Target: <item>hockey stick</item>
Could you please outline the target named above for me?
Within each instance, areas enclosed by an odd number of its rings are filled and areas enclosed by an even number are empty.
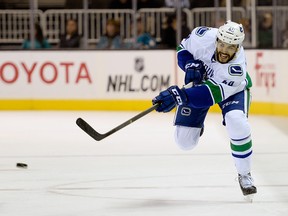
[[[161,104],[154,104],[154,105],[147,109],[121,124],[107,132],[103,134],[101,134],[91,127],[86,121],[81,118],[79,118],[76,120],[76,124],[85,132],[90,136],[97,141],[99,141],[107,137],[125,127],[139,119],[156,109]],[[182,88],[188,88],[192,87],[193,83],[189,83]]]
[[[139,119],[156,109],[159,105],[160,104],[156,104],[152,106],[144,111],[140,113],[128,120],[118,126],[103,134],[98,133],[98,132],[91,127],[86,121],[81,118],[76,119],[76,123],[80,128],[94,139],[97,141],[99,141],[107,137],[125,127]]]

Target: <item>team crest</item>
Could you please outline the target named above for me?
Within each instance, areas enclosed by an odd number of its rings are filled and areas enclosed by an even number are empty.
[[[181,110],[181,115],[186,116],[190,116],[191,114],[191,109],[188,107],[183,107]]]
[[[239,65],[230,65],[228,69],[229,74],[233,76],[242,76],[243,72],[243,70],[241,66]]]

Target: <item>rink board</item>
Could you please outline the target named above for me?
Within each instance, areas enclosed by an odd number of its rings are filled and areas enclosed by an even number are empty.
[[[174,84],[182,86],[183,72],[177,67],[176,52],[172,50],[118,51],[62,51],[48,50],[46,51],[4,51],[0,53],[0,109],[5,110],[142,110],[152,105],[150,100],[161,91]],[[288,51],[280,50],[246,50],[248,62],[247,67],[253,82],[252,94],[253,98],[251,113],[279,115],[288,115],[288,88],[287,84],[288,78],[285,62]],[[213,106],[210,111],[219,111],[218,106]]]

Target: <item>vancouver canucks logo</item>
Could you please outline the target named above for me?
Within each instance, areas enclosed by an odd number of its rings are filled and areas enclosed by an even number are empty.
[[[211,29],[211,28],[205,26],[201,26],[197,28],[196,31],[196,35],[200,37],[202,37],[207,31]]]
[[[233,76],[241,76],[243,73],[242,67],[239,65],[230,65],[228,69],[229,74]]]
[[[183,107],[181,110],[181,115],[186,116],[190,116],[191,114],[191,109],[188,107]]]

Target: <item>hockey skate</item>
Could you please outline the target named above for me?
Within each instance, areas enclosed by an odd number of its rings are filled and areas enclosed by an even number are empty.
[[[243,175],[238,174],[238,179],[240,187],[245,198],[245,200],[252,202],[253,200],[253,195],[257,193],[257,189],[254,185],[253,180],[250,173]]]

